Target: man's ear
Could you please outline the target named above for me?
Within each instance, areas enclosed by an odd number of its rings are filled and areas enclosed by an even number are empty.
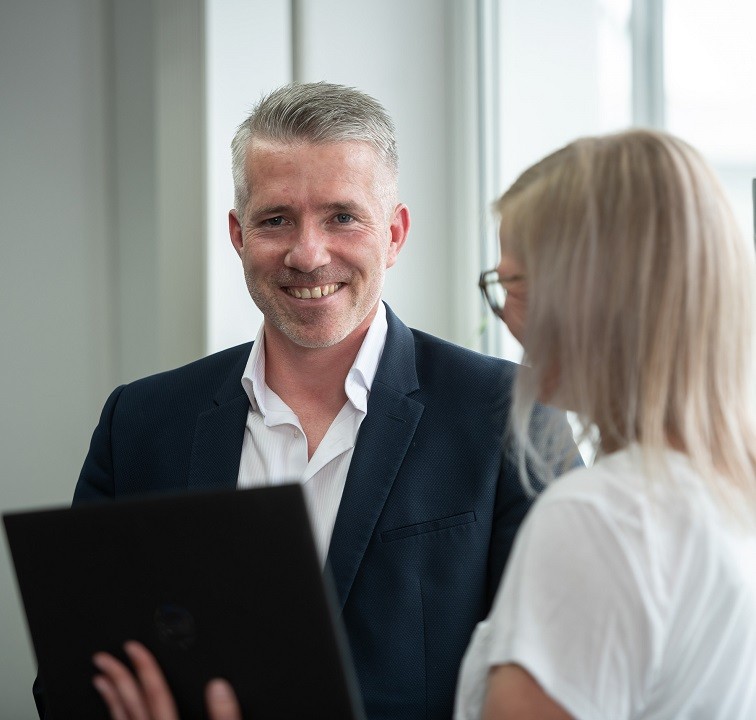
[[[390,227],[391,238],[388,250],[386,266],[388,268],[392,267],[395,263],[399,253],[405,242],[410,228],[410,216],[408,207],[400,203],[395,207]]]
[[[243,236],[241,224],[236,210],[233,209],[229,211],[228,219],[229,227],[229,233],[232,244],[237,253],[241,256],[243,247]]]

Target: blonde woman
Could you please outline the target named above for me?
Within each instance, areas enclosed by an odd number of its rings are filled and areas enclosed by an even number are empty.
[[[756,439],[752,415],[754,251],[738,232],[717,181],[697,152],[679,139],[655,132],[635,131],[573,142],[526,171],[498,201],[502,263],[481,279],[494,308],[524,345],[528,368],[520,373],[515,390],[514,431],[524,442],[529,418],[537,399],[575,412],[588,430],[598,435],[595,466],[566,474],[542,494],[522,527],[491,614],[478,626],[462,667],[456,703],[458,718],[513,719],[526,718],[743,720],[756,717]],[[529,446],[521,461],[538,462],[543,449]]]

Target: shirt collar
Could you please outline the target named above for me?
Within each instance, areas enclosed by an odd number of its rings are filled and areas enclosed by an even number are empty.
[[[385,305],[380,300],[377,311],[353,364],[345,379],[345,391],[349,399],[356,408],[364,413],[367,413],[367,401],[384,348],[387,334],[387,323]]]
[[[353,364],[349,371],[345,380],[345,392],[349,400],[357,410],[366,413],[369,394],[385,344],[388,328],[384,303],[380,301],[375,315]],[[261,325],[247,361],[241,382],[253,410],[258,411],[265,417],[273,399],[265,381],[265,347],[264,326]]]
[[[264,324],[260,325],[245,367],[241,382],[253,410],[261,412],[264,418],[266,412],[265,398],[267,389],[265,382],[265,347]]]

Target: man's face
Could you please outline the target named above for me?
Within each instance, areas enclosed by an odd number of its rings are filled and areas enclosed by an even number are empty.
[[[385,270],[393,265],[410,228],[407,207],[394,204],[394,187],[390,174],[369,144],[354,141],[318,144],[300,142],[293,144],[254,140],[248,149],[245,168],[250,196],[242,217],[231,211],[229,219],[232,241],[241,258],[249,292],[265,318],[266,342],[290,342],[301,347],[328,347],[366,329],[373,318],[383,288]]]

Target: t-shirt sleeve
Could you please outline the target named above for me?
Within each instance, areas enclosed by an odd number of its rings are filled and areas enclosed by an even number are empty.
[[[644,576],[649,573],[641,558],[643,551],[643,522],[613,516],[606,509],[587,500],[549,498],[547,493],[534,507],[521,530],[490,616],[491,627],[488,666],[515,662],[530,672],[544,690],[574,716],[583,720],[632,717],[642,702],[654,652],[657,623]]]

